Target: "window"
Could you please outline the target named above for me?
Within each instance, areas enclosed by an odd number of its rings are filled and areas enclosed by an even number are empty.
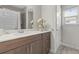
[[[78,12],[78,8],[76,7],[72,7],[74,8],[71,8],[64,10],[64,23],[67,24],[78,24],[77,18]]]

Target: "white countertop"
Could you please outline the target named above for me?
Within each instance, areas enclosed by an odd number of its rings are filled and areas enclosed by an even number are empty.
[[[0,42],[8,41],[9,40],[13,40],[18,38],[25,37],[38,34],[49,32],[51,31],[27,31],[29,32],[19,33],[15,33],[7,34],[0,36]]]

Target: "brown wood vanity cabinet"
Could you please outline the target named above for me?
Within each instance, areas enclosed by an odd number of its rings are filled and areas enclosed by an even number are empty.
[[[33,54],[39,54],[37,53],[42,54],[42,40],[37,40],[39,41],[36,41],[30,44],[30,53]]]
[[[2,45],[0,45],[1,46],[5,46],[4,47],[0,47],[0,53],[5,54],[44,54],[49,53],[50,47],[50,32],[46,32],[48,33],[43,33],[31,36],[27,37],[25,37],[18,39],[5,42],[2,42],[0,44],[2,43]],[[8,44],[7,45],[7,43],[8,43]]]
[[[19,47],[18,47],[14,49],[10,50],[6,52],[3,53],[6,54],[29,54],[29,46],[24,45]]]
[[[45,33],[43,34],[42,35],[43,46],[42,44],[43,48],[43,50],[42,48],[43,52],[42,50],[43,54],[49,53],[50,47],[50,33]]]

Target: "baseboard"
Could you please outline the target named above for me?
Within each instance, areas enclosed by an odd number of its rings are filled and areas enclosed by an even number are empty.
[[[63,45],[74,49],[79,50],[79,47],[74,46],[66,43],[60,43]]]

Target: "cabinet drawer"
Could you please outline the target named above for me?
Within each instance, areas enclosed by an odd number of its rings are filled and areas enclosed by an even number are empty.
[[[41,38],[45,39],[49,39],[50,37],[50,32],[49,32],[42,34],[43,37]]]

